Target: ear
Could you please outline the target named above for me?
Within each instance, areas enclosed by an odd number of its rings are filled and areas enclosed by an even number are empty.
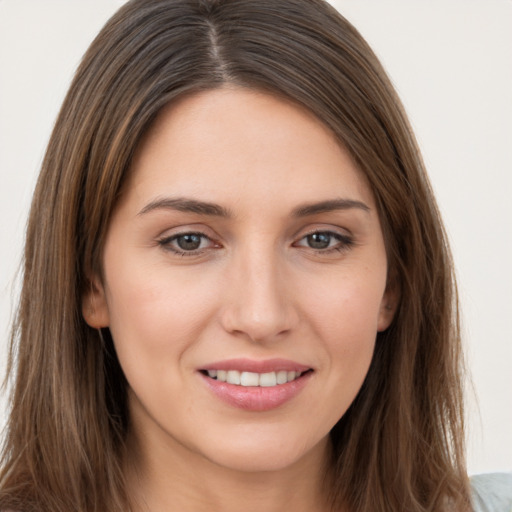
[[[385,331],[389,327],[395,316],[398,306],[400,295],[398,288],[395,284],[388,283],[386,290],[381,301],[377,326],[377,331],[380,332]]]
[[[83,293],[82,300],[82,314],[84,319],[89,326],[96,329],[108,327],[110,323],[108,306],[105,293],[104,285],[98,277],[89,280],[89,285],[87,290]]]

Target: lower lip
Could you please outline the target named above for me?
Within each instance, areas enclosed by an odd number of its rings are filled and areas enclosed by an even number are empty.
[[[268,387],[248,387],[231,384],[213,379],[203,374],[200,374],[209,388],[220,399],[230,405],[237,408],[249,411],[268,411],[280,407],[294,398],[305,386],[309,380],[313,372],[309,371],[293,381],[284,384]]]

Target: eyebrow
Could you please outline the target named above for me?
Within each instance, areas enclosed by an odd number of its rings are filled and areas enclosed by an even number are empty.
[[[187,198],[169,198],[165,197],[156,199],[147,204],[137,215],[143,215],[155,210],[166,209],[217,217],[228,218],[232,217],[231,211],[215,203],[208,202]],[[292,216],[298,218],[339,210],[359,209],[369,213],[370,209],[365,203],[357,200],[339,198],[313,203],[304,204],[295,208],[292,212]]]
[[[299,206],[293,210],[292,215],[299,218],[338,210],[359,209],[369,213],[371,209],[363,202],[356,200],[339,198],[310,204],[306,204]]]
[[[186,198],[157,198],[146,205],[137,215],[142,215],[158,209],[166,209],[175,210],[183,212],[194,213],[202,215],[224,217],[231,217],[231,212],[218,204]]]

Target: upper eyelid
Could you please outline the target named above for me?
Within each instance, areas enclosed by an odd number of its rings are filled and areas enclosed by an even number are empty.
[[[314,227],[307,229],[302,228],[296,232],[293,238],[296,240],[302,239],[302,238],[315,233],[330,233],[342,237],[349,238],[353,238],[353,233],[349,229],[339,226],[327,225],[318,225]]]
[[[196,224],[182,225],[173,227],[169,227],[161,231],[156,237],[159,240],[170,238],[182,235],[191,234],[195,234],[203,236],[212,239],[218,238],[216,235],[215,231],[201,223]]]
[[[167,239],[173,239],[181,236],[190,235],[196,235],[204,237],[209,239],[213,238],[211,236],[201,231],[197,230],[184,230],[177,232],[168,234],[165,232],[158,236],[157,238],[162,240]]]

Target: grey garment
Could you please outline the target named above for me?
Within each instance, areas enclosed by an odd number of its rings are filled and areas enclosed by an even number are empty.
[[[471,477],[473,508],[473,512],[512,512],[512,473],[492,473],[478,475]]]

